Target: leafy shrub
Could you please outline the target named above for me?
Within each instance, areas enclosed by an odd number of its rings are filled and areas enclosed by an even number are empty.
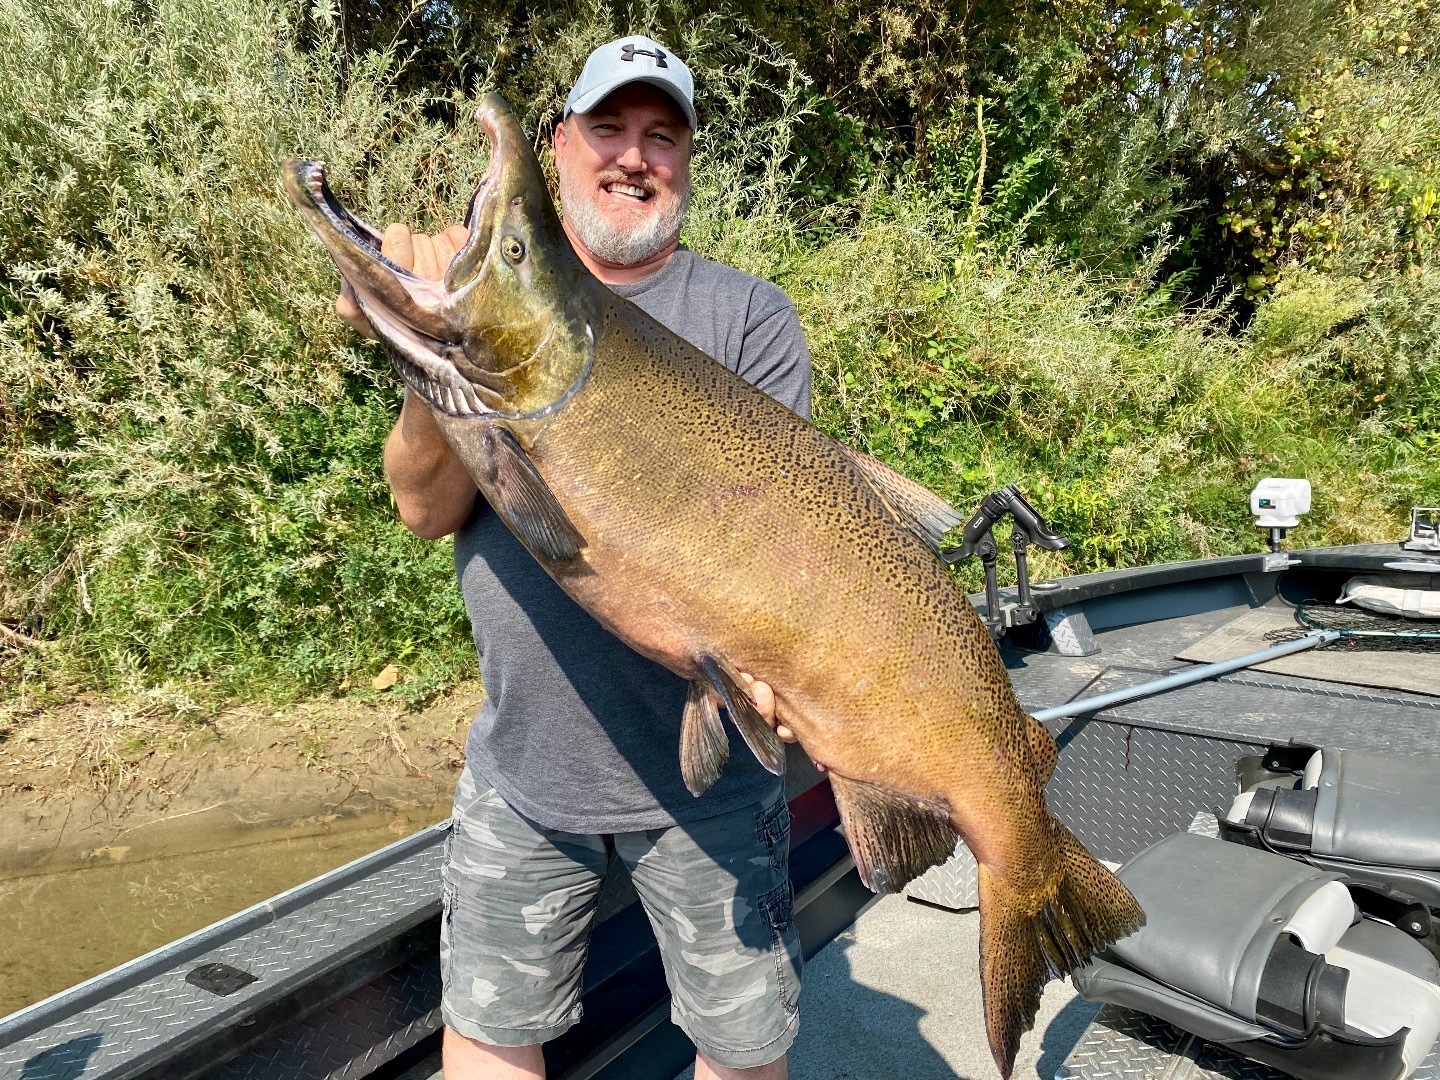
[[[337,682],[351,669],[414,653],[424,678],[442,678],[464,659],[463,612],[449,583],[445,550],[419,543],[393,521],[375,453],[399,394],[380,356],[359,344],[329,313],[334,270],[298,224],[278,188],[278,161],[300,149],[329,159],[357,205],[432,218],[431,191],[458,196],[446,168],[468,178],[478,165],[473,140],[425,121],[418,102],[388,95],[396,58],[380,52],[350,65],[327,43],[298,48],[302,9],[185,2],[58,5],[12,0],[0,9],[0,34],[11,76],[0,90],[1,204],[0,233],[0,508],[8,522],[0,614],[58,645],[43,653],[50,674],[114,688],[205,675],[236,691],[262,687],[277,695]]]

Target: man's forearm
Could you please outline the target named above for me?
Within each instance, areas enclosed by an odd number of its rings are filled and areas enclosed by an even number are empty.
[[[384,467],[402,521],[416,534],[427,539],[437,539],[455,532],[470,515],[476,496],[476,487],[449,445],[423,402],[407,391],[399,418],[386,440],[383,456]]]

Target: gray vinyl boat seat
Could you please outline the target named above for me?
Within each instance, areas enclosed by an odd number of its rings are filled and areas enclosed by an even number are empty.
[[[1387,923],[1362,916],[1354,894],[1340,874],[1249,847],[1183,832],[1164,839],[1132,858],[1118,873],[1147,913],[1147,926],[1114,944],[1073,976],[1083,997],[1146,1012],[1205,1039],[1303,1080],[1404,1080],[1424,1061],[1440,1032],[1440,974],[1435,957],[1412,936]]]
[[[1440,910],[1440,759],[1290,744],[1270,746],[1264,756],[1241,758],[1236,767],[1241,791],[1228,809],[1217,813],[1223,838],[1300,859],[1318,868],[1339,871],[1351,882],[1365,884],[1390,901],[1394,909],[1384,917],[1428,940],[1436,953],[1432,911]]]

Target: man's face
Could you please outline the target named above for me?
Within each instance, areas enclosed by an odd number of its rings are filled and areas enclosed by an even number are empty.
[[[586,248],[601,260],[619,266],[639,265],[660,252],[677,238],[689,200],[692,133],[682,113],[669,95],[650,84],[633,83],[617,89],[586,114],[573,114],[555,130],[555,149],[566,225]]]

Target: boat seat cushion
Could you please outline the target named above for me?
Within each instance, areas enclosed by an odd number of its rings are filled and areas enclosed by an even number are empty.
[[[1167,838],[1131,859],[1119,874],[1147,914],[1147,924],[1138,932],[1113,944],[1109,949],[1119,961],[1189,995],[1215,1004],[1246,1021],[1255,1021],[1261,981],[1275,943],[1285,926],[1300,918],[1301,909],[1339,875],[1184,832]],[[1343,886],[1336,885],[1345,898],[1341,920],[1312,935],[1319,952],[1335,944],[1353,921],[1354,909]]]
[[[1130,860],[1118,873],[1146,911],[1147,926],[1117,942],[1073,976],[1082,996],[1149,1012],[1199,1036],[1306,1080],[1401,1080],[1422,1061],[1440,1030],[1440,978],[1434,957],[1410,937],[1391,926],[1362,919],[1341,875],[1255,849],[1185,833],[1168,837]]]
[[[1440,1032],[1440,984],[1437,980],[1437,960],[1393,928],[1370,920],[1362,920],[1325,954],[1325,963],[1345,969],[1348,973],[1344,1010],[1344,1025],[1376,1038],[1385,1038],[1408,1028],[1402,1055],[1408,1075],[1424,1061]]]
[[[1433,908],[1440,907],[1440,776],[1440,759],[1338,749],[1315,749],[1297,779],[1289,785],[1262,780],[1241,793],[1221,816],[1225,838],[1300,858],[1320,868],[1337,869],[1354,879],[1374,883],[1415,898]]]

